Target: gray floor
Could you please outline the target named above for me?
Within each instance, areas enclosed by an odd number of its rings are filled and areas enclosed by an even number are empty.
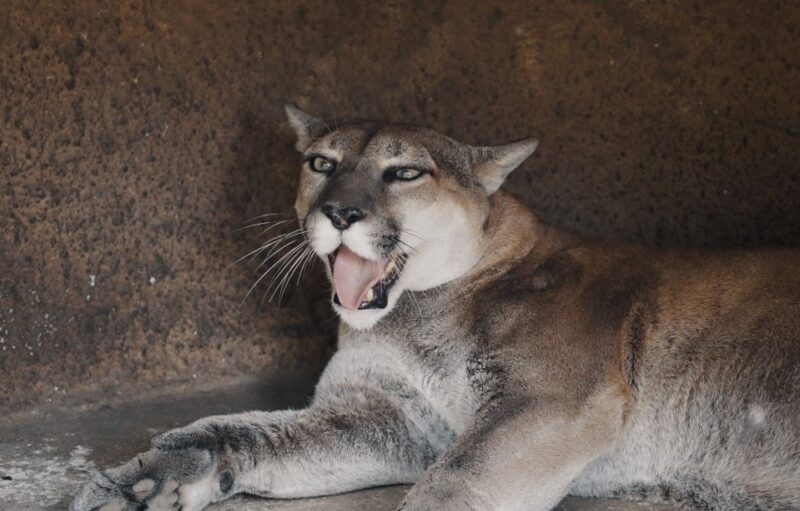
[[[261,382],[248,381],[211,391],[197,391],[103,406],[98,409],[79,411],[51,410],[0,422],[0,511],[47,511],[67,509],[70,497],[88,477],[92,470],[117,464],[148,447],[150,437],[159,432],[210,414],[229,413],[251,409],[272,409],[303,406],[313,386],[308,377],[271,385]],[[281,501],[247,498],[237,498],[213,507],[214,511],[262,511],[266,510],[299,511],[323,510],[328,511],[392,511],[408,488],[400,486],[374,489],[326,498]],[[609,511],[668,510],[672,508],[612,501],[568,498],[559,507],[560,511],[605,510]]]

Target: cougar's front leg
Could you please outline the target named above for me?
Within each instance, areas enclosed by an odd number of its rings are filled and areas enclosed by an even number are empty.
[[[624,397],[610,394],[594,398],[588,403],[570,413],[568,403],[545,403],[532,401],[492,402],[481,411],[473,427],[463,434],[441,458],[425,472],[407,495],[399,509],[405,511],[549,511],[566,495],[571,484],[591,461],[610,449],[622,429]]]
[[[124,465],[97,475],[72,504],[73,511],[104,510],[112,511],[142,509],[144,504],[149,511],[172,510],[193,511],[237,493],[246,493],[272,497],[301,497],[337,493],[371,486],[412,482],[446,447],[452,436],[434,412],[411,391],[400,391],[396,396],[371,387],[360,388],[349,385],[340,389],[329,389],[307,409],[276,412],[256,412],[205,418],[185,427],[170,431],[155,438],[152,449]]]

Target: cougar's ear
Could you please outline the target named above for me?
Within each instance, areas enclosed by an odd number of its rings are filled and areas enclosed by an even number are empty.
[[[306,150],[313,140],[324,134],[327,129],[326,123],[320,119],[310,115],[291,104],[286,104],[284,108],[289,123],[295,132],[297,137],[297,141],[295,146],[298,151],[302,152]]]
[[[522,140],[501,146],[479,147],[475,148],[477,160],[473,170],[476,179],[486,190],[489,195],[497,191],[510,173],[534,152],[538,145],[538,140],[531,138],[527,138]]]

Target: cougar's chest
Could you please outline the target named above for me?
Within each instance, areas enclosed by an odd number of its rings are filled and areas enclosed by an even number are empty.
[[[439,304],[422,301],[418,296],[416,301],[409,297],[408,303],[402,303],[391,319],[373,332],[371,341],[383,347],[386,353],[391,353],[397,370],[445,417],[453,430],[459,433],[465,429],[473,419],[479,405],[478,398],[470,381],[469,360],[473,352],[467,329],[456,310],[449,307],[435,307]]]

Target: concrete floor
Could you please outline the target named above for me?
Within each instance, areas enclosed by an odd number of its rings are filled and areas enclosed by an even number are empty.
[[[209,391],[198,390],[128,401],[87,410],[41,410],[28,415],[0,421],[0,511],[51,511],[67,509],[71,497],[89,476],[92,470],[118,464],[136,453],[147,449],[151,437],[158,432],[184,424],[205,415],[236,412],[251,409],[271,409],[303,406],[312,388],[311,378],[295,376],[295,380],[271,384],[249,380]],[[282,501],[247,498],[236,498],[213,507],[214,511],[261,511],[270,510],[293,511],[350,511],[357,510],[392,511],[409,487],[398,486],[374,489],[325,498]],[[672,508],[615,501],[568,498],[559,506],[559,511],[633,511],[637,510],[666,511]]]

